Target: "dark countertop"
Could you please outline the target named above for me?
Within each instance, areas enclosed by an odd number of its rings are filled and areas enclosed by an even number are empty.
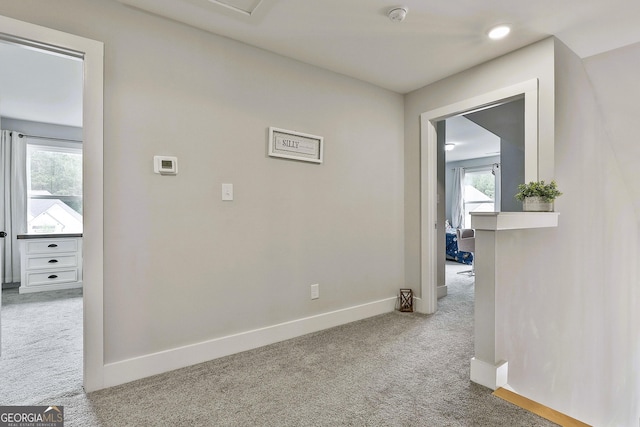
[[[17,239],[31,239],[52,238],[75,238],[82,237],[82,233],[54,233],[52,234],[22,234],[16,235]]]

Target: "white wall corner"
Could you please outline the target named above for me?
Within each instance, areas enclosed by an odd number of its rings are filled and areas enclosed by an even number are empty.
[[[474,357],[471,360],[471,376],[470,374],[471,381],[489,388],[495,390],[506,385],[508,377],[508,362],[504,361],[501,361],[494,365],[483,361]]]

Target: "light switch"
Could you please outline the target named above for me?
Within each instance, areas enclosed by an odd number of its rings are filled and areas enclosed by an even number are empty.
[[[312,284],[311,287],[311,299],[314,300],[319,298],[319,284]]]
[[[223,183],[222,186],[222,200],[225,201],[232,201],[233,199],[233,184],[229,183]]]

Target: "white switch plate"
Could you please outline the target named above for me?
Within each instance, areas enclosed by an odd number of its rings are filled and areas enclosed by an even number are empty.
[[[319,297],[319,284],[312,284],[311,287],[311,299],[318,299]]]
[[[232,201],[233,199],[233,184],[227,183],[223,183],[222,186],[222,200],[225,201]]]

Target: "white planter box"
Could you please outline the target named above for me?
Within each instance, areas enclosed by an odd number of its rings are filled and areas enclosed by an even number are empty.
[[[523,201],[523,211],[528,212],[554,212],[554,201],[549,202],[545,201],[542,197],[526,197]]]

